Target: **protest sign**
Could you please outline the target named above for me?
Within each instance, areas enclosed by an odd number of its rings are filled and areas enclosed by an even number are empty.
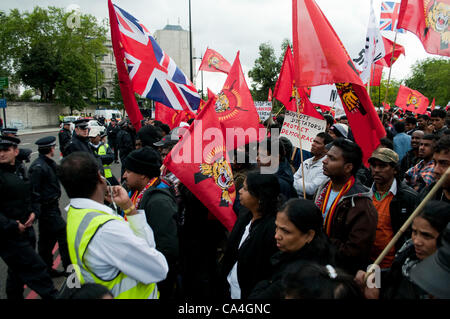
[[[299,129],[301,130],[302,136],[302,149],[307,151],[311,151],[311,146],[313,141],[317,134],[321,132],[325,132],[326,126],[326,121],[322,120],[303,114],[298,115],[296,112],[286,111],[285,118],[281,130],[280,137],[283,136],[289,139],[294,147],[300,148],[299,135]]]
[[[271,113],[272,107],[272,102],[270,101],[255,101],[254,103],[258,114],[261,121],[263,122],[269,118]]]

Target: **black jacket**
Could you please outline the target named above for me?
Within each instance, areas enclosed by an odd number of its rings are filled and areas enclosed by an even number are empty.
[[[72,135],[70,131],[64,128],[60,130],[58,134],[59,144],[60,151],[64,157],[65,155],[66,157],[66,148],[69,144],[72,138]]]
[[[31,200],[31,195],[32,189],[29,181],[24,181],[15,174],[16,167],[14,165],[4,164],[0,164],[0,240],[5,237],[12,238],[10,237],[19,236],[17,220],[18,220],[23,224],[27,221],[32,211]]]
[[[74,152],[78,151],[82,151],[87,152],[91,154],[93,154],[93,153],[88,143],[88,138],[86,137],[81,137],[76,134],[74,134],[71,141],[67,146],[65,150],[66,156]]]
[[[148,223],[153,230],[157,250],[161,252],[166,258],[170,266],[178,260],[179,254],[179,249],[176,218],[178,207],[175,198],[168,188],[157,188],[157,186],[151,186],[144,194],[138,209],[144,209]]]
[[[30,179],[33,191],[37,194],[37,197],[32,199],[33,209],[39,219],[40,226],[46,225],[55,230],[59,230],[65,227],[65,223],[61,217],[61,213],[59,209],[59,199],[61,195],[61,189],[59,181],[56,174],[56,162],[44,155],[40,154],[38,158],[32,163],[29,169]]]
[[[400,229],[409,217],[413,212],[416,206],[415,205],[418,195],[416,191],[410,187],[404,182],[397,183],[397,192],[391,201],[389,209],[390,209],[391,225],[395,235]],[[411,237],[411,232],[409,228],[400,238],[395,245],[395,249],[399,250],[405,242],[405,241]]]
[[[240,213],[236,222],[231,232],[227,243],[227,247],[220,266],[221,288],[222,297],[230,298],[229,285],[226,278],[236,262],[238,262],[237,269],[237,273],[239,284],[241,291],[241,299],[247,299],[255,285],[260,281],[267,278],[271,275],[271,264],[270,259],[273,254],[278,251],[275,238],[275,215],[265,216],[254,221],[250,227],[249,234],[239,249],[240,242],[246,227],[250,222],[252,218],[252,213],[245,209]]]
[[[291,267],[295,267],[300,262],[315,262],[321,265],[326,265],[328,264],[335,265],[335,257],[336,251],[329,241],[325,234],[323,234],[318,245],[309,244],[304,246],[298,251],[292,253],[288,253],[279,251],[271,257],[272,271],[272,275],[266,280],[260,281],[253,289],[248,299],[284,299],[283,293],[282,279],[287,270]]]
[[[120,130],[119,126],[117,124],[113,127],[111,123],[110,123],[107,128],[106,132],[107,132],[108,139],[108,143],[111,144],[112,147],[115,147],[116,142],[117,138],[117,135]]]
[[[274,174],[277,176],[280,186],[280,194],[283,194],[286,198],[287,199],[293,198],[297,198],[298,196],[296,191],[294,187],[293,188],[294,178],[293,173],[287,159],[285,159],[279,163],[279,168],[277,172]]]
[[[117,137],[116,142],[119,152],[120,159],[122,163],[123,163],[125,159],[128,155],[131,152],[135,149],[133,139],[131,135],[127,130],[123,129],[122,129],[117,133]]]

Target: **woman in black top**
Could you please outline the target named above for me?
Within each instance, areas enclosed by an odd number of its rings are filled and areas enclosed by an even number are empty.
[[[239,201],[243,207],[240,211],[238,218],[230,234],[224,256],[221,263],[221,281],[223,286],[220,290],[225,298],[246,299],[257,282],[269,276],[271,267],[270,258],[277,250],[275,238],[275,216],[277,211],[280,188],[277,177],[272,174],[262,174],[258,172],[251,172],[247,176],[242,187],[239,192]]]
[[[266,299],[279,299],[283,298],[282,278],[288,267],[301,261],[309,261],[317,263],[324,266],[329,264],[334,265],[334,251],[327,237],[323,231],[323,218],[320,211],[313,201],[302,199],[291,199],[283,206],[277,214],[275,223],[276,227],[275,237],[279,251],[272,256],[271,261],[273,266],[271,275],[256,285],[249,298]]]

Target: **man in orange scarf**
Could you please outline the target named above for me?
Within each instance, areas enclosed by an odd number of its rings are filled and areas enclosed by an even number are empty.
[[[372,202],[372,195],[370,190],[355,179],[356,173],[362,164],[362,149],[355,143],[345,138],[339,138],[334,141],[323,162],[323,173],[330,178],[318,188],[315,198],[315,203],[321,209],[324,219],[324,230],[338,250],[337,260],[338,266],[354,275],[358,269],[365,269],[369,264],[369,255],[374,242],[377,223],[377,212]]]

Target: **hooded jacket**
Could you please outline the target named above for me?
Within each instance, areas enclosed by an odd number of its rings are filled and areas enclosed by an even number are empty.
[[[372,191],[356,180],[354,184],[348,191],[338,202],[331,224],[330,239],[332,243],[337,249],[337,265],[351,274],[356,274],[357,270],[362,269],[366,269],[370,262],[370,252],[375,239],[378,216],[377,212],[372,202]],[[328,180],[319,187],[314,200],[317,201],[318,196],[326,186],[329,180]]]

